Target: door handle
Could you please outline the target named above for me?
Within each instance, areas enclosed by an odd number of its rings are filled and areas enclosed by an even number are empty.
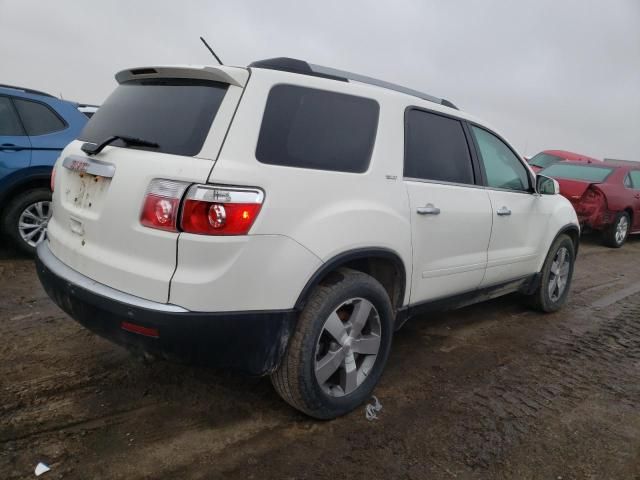
[[[512,213],[510,209],[505,206],[499,208],[496,213],[500,216],[508,216]]]
[[[18,146],[14,144],[4,143],[6,144],[0,144],[0,151],[20,151],[25,149],[25,147],[19,146]]]
[[[633,196],[637,199],[640,199],[640,194],[636,194]]]
[[[433,204],[429,203],[422,207],[418,207],[416,211],[417,211],[418,214],[425,215],[436,215],[440,214],[440,209],[436,207]]]

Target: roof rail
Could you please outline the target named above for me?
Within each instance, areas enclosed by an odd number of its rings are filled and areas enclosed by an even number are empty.
[[[50,94],[45,92],[32,89],[4,84],[0,84],[1,89],[2,88],[7,88],[22,91],[26,93],[35,94],[46,96],[50,97],[55,98],[54,96]]]
[[[451,108],[458,109],[453,103],[445,99],[440,98],[415,90],[385,81],[362,75],[350,72],[308,63],[302,60],[285,57],[279,57],[270,59],[255,61],[250,64],[249,67],[262,68],[321,77],[341,81],[353,81],[376,86],[406,94],[413,96]]]

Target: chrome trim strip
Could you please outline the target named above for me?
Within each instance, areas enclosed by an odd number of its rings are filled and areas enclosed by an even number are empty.
[[[190,311],[176,305],[159,303],[128,294],[97,282],[87,277],[72,269],[55,257],[49,248],[48,241],[44,241],[39,244],[37,248],[37,254],[41,262],[53,273],[57,276],[81,288],[103,297],[129,305],[155,311],[173,313],[185,313]]]
[[[525,194],[532,195],[536,193],[534,192],[519,190],[505,189],[501,188],[475,184],[469,184],[436,180],[424,179],[417,178],[411,177],[403,177],[404,182],[405,181],[443,185],[455,186],[459,187],[474,188],[486,190],[497,191],[509,193]]]
[[[62,165],[66,168],[73,171],[77,171],[82,173],[86,173],[107,178],[112,178],[115,173],[115,166],[111,164],[94,159],[86,157],[74,155],[70,155],[64,159]]]
[[[230,203],[241,203],[262,204],[264,201],[264,192],[258,188],[244,187],[234,187],[212,184],[196,184],[191,186],[187,193],[187,199],[191,199],[209,202]]]

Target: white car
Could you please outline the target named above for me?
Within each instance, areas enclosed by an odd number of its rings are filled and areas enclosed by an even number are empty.
[[[579,238],[579,224],[570,202],[558,194],[557,181],[535,175],[499,133],[444,100],[374,79],[281,57],[243,67],[139,67],[116,74],[119,86],[95,114],[79,137],[64,150],[54,170],[53,216],[48,225],[48,240],[38,247],[38,274],[48,294],[72,317],[95,332],[133,350],[171,358],[195,360],[256,375],[271,375],[274,387],[289,404],[311,416],[324,419],[346,414],[367,399],[382,375],[395,330],[410,317],[435,308],[459,306],[513,292],[522,292],[542,311],[556,311],[567,301]]]

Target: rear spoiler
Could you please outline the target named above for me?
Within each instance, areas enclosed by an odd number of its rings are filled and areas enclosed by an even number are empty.
[[[222,66],[213,67],[209,66],[150,66],[123,70],[114,75],[118,84],[132,80],[152,78],[175,78],[205,80],[215,81],[225,83],[239,87],[245,86],[249,76],[249,71],[245,68]]]

